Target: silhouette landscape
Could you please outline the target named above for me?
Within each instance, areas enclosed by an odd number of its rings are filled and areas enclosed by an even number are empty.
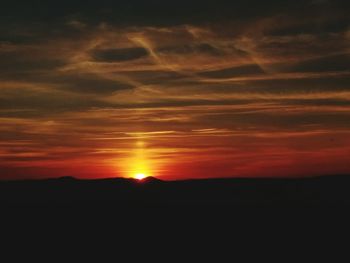
[[[113,206],[146,205],[286,205],[290,204],[309,205],[329,205],[350,204],[350,176],[329,176],[325,177],[294,179],[216,179],[173,181],[164,181],[151,177],[141,180],[120,178],[96,180],[79,180],[72,177],[33,181],[0,182],[0,205],[29,206],[87,206],[91,207],[98,206]]]

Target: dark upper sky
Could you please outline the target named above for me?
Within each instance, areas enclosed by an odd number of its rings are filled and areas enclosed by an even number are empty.
[[[99,23],[103,21],[116,24],[145,26],[154,25],[175,25],[187,23],[204,23],[231,20],[245,20],[282,14],[318,15],[322,13],[330,13],[334,12],[346,14],[349,7],[348,1],[342,0],[287,1],[275,0],[264,1],[256,0],[246,0],[226,1],[222,0],[210,1],[203,0],[199,1],[178,0],[174,1],[150,0],[139,0],[117,1],[111,0],[89,1],[38,1],[10,1],[4,0],[1,6],[1,19],[10,23],[42,22],[47,23],[61,22],[67,19],[75,17],[80,19],[87,23]]]
[[[350,172],[347,159],[350,153],[350,71],[349,54],[350,50],[349,1],[334,0],[270,1],[247,0],[243,1],[148,1],[136,0],[122,1],[1,1],[0,17],[0,173],[3,178],[73,175],[84,177],[115,176],[131,176],[138,172],[169,178],[209,177],[216,176],[302,176]]]

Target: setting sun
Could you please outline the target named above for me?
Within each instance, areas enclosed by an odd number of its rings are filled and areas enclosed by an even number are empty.
[[[134,178],[138,180],[142,180],[146,178],[147,176],[143,173],[139,173],[135,174]]]
[[[155,174],[154,170],[155,166],[153,164],[151,160],[151,155],[150,151],[147,147],[147,143],[143,140],[137,140],[133,147],[133,148],[130,152],[130,156],[123,161],[122,163],[124,167],[122,168],[124,171],[125,177],[130,178],[141,181],[146,178],[152,176]]]

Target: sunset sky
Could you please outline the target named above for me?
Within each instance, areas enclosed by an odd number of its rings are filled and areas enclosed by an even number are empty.
[[[294,1],[273,0],[159,1],[155,0],[101,1],[9,1],[3,0],[0,11],[0,179],[16,179],[73,176],[80,178],[133,177],[139,174],[173,180],[193,178],[226,177],[314,176],[350,173],[350,3],[345,0],[316,0]]]

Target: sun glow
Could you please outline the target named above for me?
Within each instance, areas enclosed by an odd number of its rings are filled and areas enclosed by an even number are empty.
[[[143,140],[138,140],[135,145],[131,158],[126,161],[126,171],[130,178],[136,179],[141,181],[150,176],[153,174],[151,168],[153,168],[151,164],[150,159],[149,152],[147,151],[146,144]]]
[[[149,161],[146,158],[138,156],[140,157],[136,158],[129,163],[130,167],[129,175],[133,178],[138,180],[142,180],[146,178],[147,177],[151,176],[151,172],[150,165]]]
[[[134,178],[141,181],[142,180],[148,177],[147,176],[147,175],[143,173],[138,173],[136,174],[135,174]]]
[[[162,163],[160,163],[158,159],[156,153],[155,155],[156,150],[149,147],[149,144],[144,140],[138,140],[131,145],[130,144],[130,149],[125,157],[126,158],[113,159],[112,162],[120,176],[124,178],[132,179],[141,181],[149,177],[154,177],[156,178],[161,177],[160,171]]]

